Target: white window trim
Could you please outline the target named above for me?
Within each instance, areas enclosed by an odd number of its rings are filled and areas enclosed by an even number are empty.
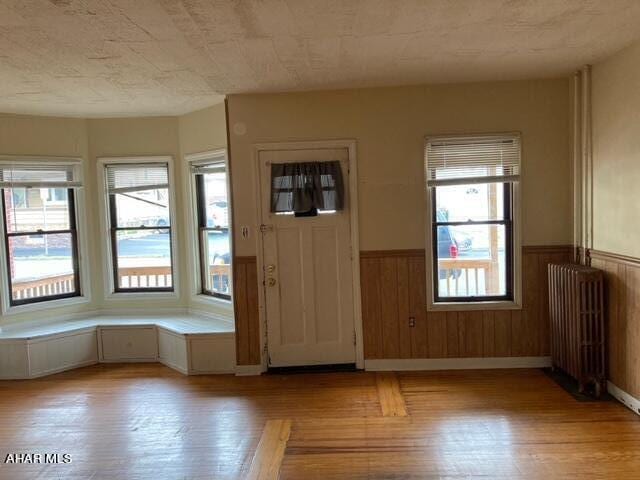
[[[103,276],[105,288],[105,301],[123,301],[154,298],[167,299],[177,299],[180,295],[180,283],[178,266],[179,246],[177,233],[175,183],[172,156],[134,156],[130,157],[101,157],[97,159],[98,166],[97,171],[98,180],[97,189],[100,200],[99,201],[100,229],[102,241],[102,250]],[[173,292],[116,292],[115,290],[110,230],[109,210],[105,171],[107,165],[122,164],[144,164],[147,163],[166,163],[168,167],[169,189],[169,210],[171,226],[170,236],[172,253],[172,274]]]
[[[78,247],[78,272],[80,276],[80,295],[74,297],[44,301],[14,306],[10,306],[10,298],[9,283],[7,278],[8,270],[8,260],[5,245],[0,246],[0,288],[2,295],[0,300],[2,316],[11,316],[20,314],[87,304],[91,302],[91,296],[89,272],[88,237],[87,219],[86,215],[84,187],[75,187],[75,199],[76,227]],[[61,157],[53,156],[49,157],[15,156],[1,155],[0,161],[28,163],[45,162],[60,165],[70,165],[77,166],[81,177],[84,164],[83,159],[78,157]],[[5,233],[4,219],[0,219],[0,235],[3,240]]]
[[[427,170],[423,164],[424,183],[424,196],[426,212],[425,235],[425,263],[427,311],[466,311],[489,310],[522,310],[522,275],[521,260],[522,254],[521,231],[521,214],[520,181],[512,182],[513,267],[513,300],[503,300],[468,302],[435,302],[433,283],[433,265],[434,261],[433,254],[432,224],[433,220],[432,213],[432,203],[431,188],[427,184]],[[480,134],[446,135],[465,137],[472,136],[513,134],[522,135],[518,132],[487,132]],[[435,136],[440,137],[444,135],[427,135],[424,140],[423,155],[428,141]],[[523,156],[521,147],[520,179],[523,174]]]
[[[217,162],[224,163],[227,174],[227,185],[228,199],[230,251],[232,260],[230,279],[233,285],[233,251],[232,212],[231,185],[229,171],[229,161],[226,149],[217,149],[184,155],[184,165],[185,191],[189,197],[187,204],[187,238],[191,259],[189,271],[190,285],[190,299],[191,303],[212,309],[216,313],[229,317],[233,315],[233,286],[230,301],[201,293],[201,270],[199,254],[199,239],[196,233],[197,229],[196,216],[198,210],[195,177],[195,173],[191,171],[191,167],[200,163],[212,163]]]

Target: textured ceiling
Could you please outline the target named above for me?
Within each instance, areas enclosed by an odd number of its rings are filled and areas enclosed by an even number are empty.
[[[217,103],[225,93],[283,91],[430,83],[537,78],[564,75],[583,64],[603,58],[640,37],[640,0],[235,0],[0,0],[0,112],[93,116],[180,114]]]

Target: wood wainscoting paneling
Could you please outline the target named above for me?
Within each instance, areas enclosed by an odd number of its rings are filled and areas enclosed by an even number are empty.
[[[444,358],[498,357],[519,356],[549,356],[550,350],[547,268],[548,263],[566,263],[572,261],[574,254],[573,246],[531,246],[522,249],[522,286],[523,308],[519,310],[505,310],[426,312],[425,255],[423,250],[361,251],[361,285],[365,359]],[[415,326],[410,326],[410,318],[414,319]]]
[[[522,247],[523,310],[505,310],[426,312],[425,259],[424,250],[361,251],[361,285],[365,359],[500,357],[519,356],[546,356],[550,354],[549,322],[547,304],[547,264],[571,262],[574,254],[571,246]],[[256,257],[235,257],[234,262],[234,294],[236,323],[237,365],[257,365],[261,363],[258,294],[258,274]],[[415,318],[415,327],[408,326],[410,317]]]
[[[590,249],[587,253],[587,258],[591,265],[604,271],[606,278],[605,284],[608,325],[608,377],[612,383],[629,394],[636,398],[640,398],[640,344],[640,258],[625,256]]]
[[[233,293],[235,309],[236,341],[236,356],[238,365],[257,365],[261,363],[260,346],[260,329],[259,320],[258,287],[257,261],[255,256],[248,257],[234,257],[233,268],[234,273],[233,277],[234,289]]]

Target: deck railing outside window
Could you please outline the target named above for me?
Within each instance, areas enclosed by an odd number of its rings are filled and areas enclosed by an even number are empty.
[[[74,291],[74,278],[73,273],[58,275],[30,280],[22,280],[12,285],[13,297],[17,299],[26,299],[65,293]],[[171,267],[150,266],[152,267],[142,267],[120,268],[119,273],[121,285],[132,288],[141,287],[161,287],[172,284]],[[229,291],[231,265],[210,265],[209,272],[211,284],[215,286],[217,291]]]

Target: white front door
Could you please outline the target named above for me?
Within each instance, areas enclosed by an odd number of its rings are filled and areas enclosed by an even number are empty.
[[[265,293],[269,366],[290,366],[355,363],[354,309],[353,302],[351,253],[349,180],[348,175],[349,156],[347,148],[309,149],[259,151],[259,157],[263,234],[263,274]],[[331,213],[322,213],[314,217],[297,217],[292,214],[271,214],[271,163],[327,161],[340,160],[345,188],[344,210]]]

